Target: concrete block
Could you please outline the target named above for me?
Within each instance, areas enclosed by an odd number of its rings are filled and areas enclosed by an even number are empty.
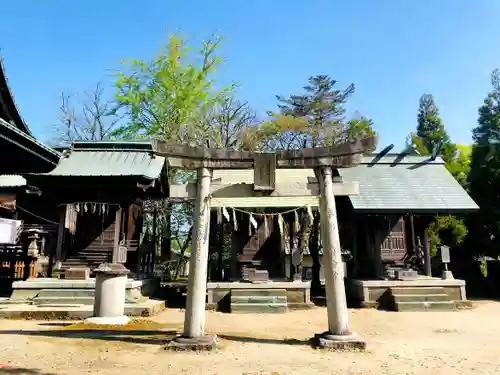
[[[421,294],[413,295],[399,294],[393,295],[393,298],[396,303],[399,302],[445,302],[450,300],[447,294],[441,293],[443,294]]]
[[[287,304],[287,296],[231,296],[231,304],[238,304],[242,303],[247,304],[251,303],[264,304]]]
[[[90,279],[90,269],[85,267],[71,267],[73,268],[68,268],[64,273],[64,279],[67,280],[86,280]]]
[[[32,300],[33,304],[38,306],[55,305],[61,306],[62,305],[94,305],[94,297],[61,297],[55,296],[57,297],[37,297]]]
[[[234,289],[232,290],[231,291],[231,297],[236,296],[287,296],[287,291],[284,289]]]
[[[396,311],[404,312],[417,311],[455,311],[456,307],[455,303],[451,301],[447,301],[445,302],[399,302],[395,303],[395,307]]]
[[[247,304],[241,303],[239,304],[231,304],[231,313],[261,313],[263,314],[268,313],[284,313],[288,311],[287,304],[263,304],[251,303]]]

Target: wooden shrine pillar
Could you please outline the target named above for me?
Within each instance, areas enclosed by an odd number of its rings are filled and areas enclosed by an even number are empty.
[[[428,230],[424,228],[423,237],[423,243],[424,261],[423,259],[424,267],[424,271],[425,275],[431,277],[432,275],[431,259],[430,248],[430,243],[429,239]]]
[[[64,259],[64,253],[63,249],[64,245],[65,229],[66,209],[66,205],[61,205],[63,206],[59,206],[59,220],[57,236],[56,250],[54,260],[56,262],[62,262]]]
[[[123,210],[120,205],[115,214],[115,224],[114,239],[112,253],[112,263],[118,263],[119,261],[119,253],[120,241],[122,222],[122,216]]]

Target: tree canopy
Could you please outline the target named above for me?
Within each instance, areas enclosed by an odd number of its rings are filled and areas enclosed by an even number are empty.
[[[497,69],[492,72],[491,79],[492,90],[488,94],[479,110],[478,126],[473,129],[473,138],[474,142],[471,155],[470,171],[468,181],[471,196],[481,208],[480,214],[475,216],[475,220],[470,222],[473,231],[475,240],[486,253],[496,256],[499,254],[500,234],[500,202],[499,198],[500,184],[500,71]]]

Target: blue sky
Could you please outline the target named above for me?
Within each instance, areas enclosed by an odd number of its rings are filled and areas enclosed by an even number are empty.
[[[126,57],[150,58],[166,40],[168,32],[180,31],[188,38],[201,39],[215,32],[225,37],[221,52],[225,58],[224,67],[219,71],[218,80],[222,83],[239,82],[238,97],[247,100],[258,112],[276,108],[275,94],[298,93],[311,75],[322,73],[337,79],[340,87],[355,82],[356,92],[349,104],[349,111],[357,111],[372,118],[381,137],[381,145],[395,143],[400,149],[407,134],[415,128],[419,96],[424,93],[433,94],[452,139],[458,143],[470,143],[470,130],[476,125],[477,111],[490,87],[489,75],[493,68],[500,67],[500,51],[498,39],[500,32],[500,1],[492,0],[344,0],[293,0],[209,1],[127,0],[45,1],[18,0],[2,3],[0,29],[0,48],[10,85],[21,113],[35,134],[42,140],[49,139],[59,111],[58,97],[63,90],[77,93],[90,88],[101,79],[112,88],[112,73],[120,69],[120,61]]]

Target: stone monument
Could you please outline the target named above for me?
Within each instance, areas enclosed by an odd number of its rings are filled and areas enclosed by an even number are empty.
[[[128,323],[130,319],[124,313],[125,307],[126,285],[129,270],[121,264],[113,263],[111,264],[103,263],[95,270],[96,276],[95,294],[94,301],[93,317],[87,319],[86,322],[95,324],[112,325],[123,325]]]

